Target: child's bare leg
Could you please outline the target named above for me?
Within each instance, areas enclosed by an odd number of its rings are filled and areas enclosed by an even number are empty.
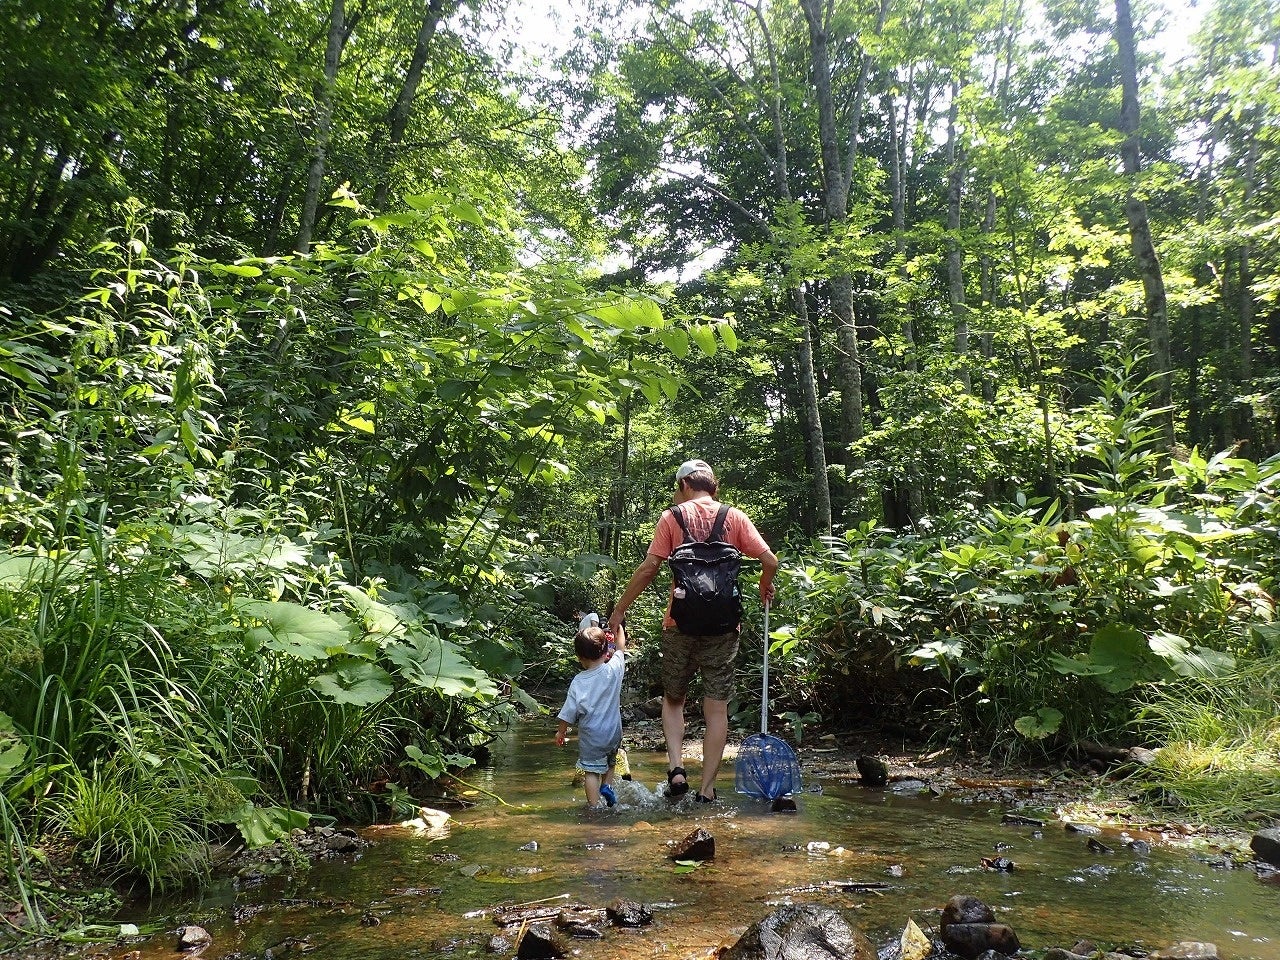
[[[588,771],[585,771],[584,781],[586,794],[589,805],[593,807],[599,805],[600,801],[600,787],[602,779],[600,774]]]
[[[611,764],[607,768],[606,773],[603,775],[602,782],[609,785],[612,785],[614,781],[615,771],[615,765]]]

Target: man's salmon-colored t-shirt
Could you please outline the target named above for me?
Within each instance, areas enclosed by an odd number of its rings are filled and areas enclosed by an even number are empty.
[[[725,518],[724,541],[735,546],[745,557],[758,558],[771,549],[746,514],[731,506]],[[721,503],[709,498],[699,498],[682,503],[681,509],[691,536],[697,540],[705,540],[712,528]],[[665,561],[679,544],[684,543],[684,535],[670,508],[661,515],[647,553]],[[670,595],[662,627],[669,628],[677,626],[671,615],[671,600]]]

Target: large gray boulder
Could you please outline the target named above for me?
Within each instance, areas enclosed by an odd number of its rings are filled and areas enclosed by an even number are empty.
[[[724,955],[724,960],[877,960],[876,947],[837,910],[816,904],[798,904],[783,907],[754,924]]]

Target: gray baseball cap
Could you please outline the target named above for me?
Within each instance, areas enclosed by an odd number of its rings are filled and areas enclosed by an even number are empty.
[[[705,472],[710,473],[714,478],[714,473],[711,468],[704,460],[698,459],[685,461],[678,469],[675,478],[677,483],[686,477],[696,472]]]

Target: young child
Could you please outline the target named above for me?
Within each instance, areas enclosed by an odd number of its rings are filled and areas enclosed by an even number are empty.
[[[608,806],[614,806],[617,798],[611,785],[622,735],[620,700],[622,679],[624,675],[626,642],[625,629],[621,625],[615,637],[598,627],[581,628],[575,636],[574,647],[582,669],[571,682],[565,703],[558,715],[557,745],[563,746],[570,726],[577,726],[579,746],[578,768],[584,771],[586,796],[590,807],[598,806],[602,798]]]

